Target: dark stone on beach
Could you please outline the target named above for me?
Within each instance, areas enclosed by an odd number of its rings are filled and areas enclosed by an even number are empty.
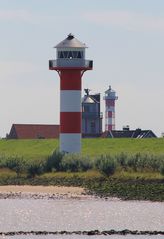
[[[136,229],[135,231],[131,231],[132,236],[133,235],[137,235],[138,233],[138,231]]]
[[[120,231],[120,233],[118,234],[125,235],[130,234],[131,231],[127,229]]]
[[[98,230],[94,230],[90,231],[86,231],[88,232],[84,231],[83,233],[85,233],[87,235],[101,235],[101,232]]]
[[[101,234],[104,235],[111,235],[106,231],[102,231]]]

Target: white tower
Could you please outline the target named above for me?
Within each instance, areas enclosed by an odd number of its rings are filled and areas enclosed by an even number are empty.
[[[105,105],[105,131],[115,130],[115,100],[119,99],[118,98],[116,95],[116,92],[111,89],[111,86],[109,86],[109,89],[105,91],[105,97],[104,95]]]

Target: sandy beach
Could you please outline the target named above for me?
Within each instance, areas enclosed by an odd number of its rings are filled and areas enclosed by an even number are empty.
[[[79,187],[75,187],[55,186],[41,186],[23,185],[8,185],[4,186],[0,186],[0,198],[27,198],[25,197],[32,198],[61,198],[65,197],[74,198],[80,198],[85,196],[85,192],[84,188]]]
[[[5,186],[0,186],[0,193],[9,192],[14,192],[31,193],[48,193],[53,194],[51,193],[66,194],[73,194],[82,195],[80,194],[84,193],[84,189],[80,187],[74,187],[56,186],[40,186],[22,185],[9,185]]]

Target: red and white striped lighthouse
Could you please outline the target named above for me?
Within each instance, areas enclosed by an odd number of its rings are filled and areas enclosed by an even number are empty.
[[[56,60],[49,60],[49,69],[57,71],[59,75],[60,79],[60,151],[63,152],[75,153],[81,151],[81,81],[83,73],[87,70],[92,70],[93,61],[89,60],[85,60],[85,51],[86,45],[78,40],[70,33],[67,38],[55,46],[56,50]]]
[[[105,92],[104,101],[105,99],[105,131],[115,130],[115,100],[119,99],[118,98],[116,95],[116,92],[111,89],[111,86],[108,87],[110,88],[106,91]]]

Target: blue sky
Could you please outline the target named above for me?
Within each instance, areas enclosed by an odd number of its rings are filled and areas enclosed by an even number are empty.
[[[121,129],[123,125],[130,125],[131,130],[140,127],[141,129],[152,129],[159,137],[164,130],[164,96],[163,92],[164,86],[164,69],[163,65],[164,51],[164,0],[82,0],[63,0],[59,1],[55,0],[0,0],[0,84],[0,103],[1,107],[0,122],[0,137],[4,137],[9,131],[13,123],[35,123],[52,124],[59,123],[59,79],[57,73],[48,70],[48,60],[55,58],[55,49],[52,47],[62,40],[71,32],[80,40],[88,45],[87,54],[87,59],[91,59],[95,62],[93,71],[86,72],[83,78],[83,88],[89,87],[93,93],[100,92],[102,97],[109,84],[117,92],[118,100],[116,103],[116,128]],[[104,103],[102,98],[101,105],[104,113]]]

